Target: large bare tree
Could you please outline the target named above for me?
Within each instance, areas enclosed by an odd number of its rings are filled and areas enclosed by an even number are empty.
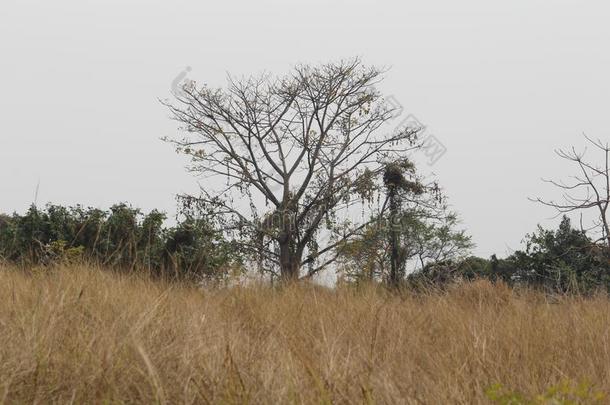
[[[577,172],[567,181],[543,180],[562,190],[562,199],[558,201],[539,198],[533,200],[554,208],[561,214],[566,214],[574,212],[584,212],[592,209],[596,211],[592,226],[585,230],[597,230],[600,237],[596,242],[602,242],[610,249],[610,229],[608,219],[608,208],[610,204],[610,145],[600,140],[595,140],[585,135],[584,136],[588,143],[601,154],[598,164],[585,159],[586,148],[582,151],[577,151],[575,146],[568,150],[557,150],[556,154],[561,158],[573,163],[576,167]]]
[[[353,209],[354,205],[365,200],[372,201],[384,166],[387,162],[402,159],[408,151],[417,147],[416,139],[419,128],[386,129],[385,123],[392,119],[394,111],[374,86],[382,79],[383,70],[366,66],[356,59],[317,66],[299,65],[284,77],[276,78],[266,75],[236,80],[230,77],[226,89],[215,89],[190,83],[175,94],[175,102],[166,104],[177,121],[181,123],[184,137],[170,140],[179,150],[192,158],[192,169],[204,177],[200,196],[183,196],[188,203],[196,204],[209,215],[221,220],[224,229],[233,233],[245,249],[257,257],[262,267],[270,271],[277,269],[283,278],[288,279],[311,276],[335,261],[337,246],[354,235],[377,216],[372,211],[360,221],[339,219],[338,212]],[[384,209],[385,201],[376,203],[374,210]],[[329,238],[320,238],[322,232]]]

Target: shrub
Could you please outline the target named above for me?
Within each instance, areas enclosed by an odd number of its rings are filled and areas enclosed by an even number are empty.
[[[68,207],[48,204],[43,210],[33,206],[23,215],[0,215],[0,258],[12,263],[48,265],[86,260],[124,270],[147,269],[155,274],[181,278],[221,277],[240,263],[238,251],[223,237],[221,232],[204,220],[187,216],[174,227],[164,228],[165,214],[155,210],[145,215],[140,210],[122,203],[114,205],[107,211],[94,208]]]

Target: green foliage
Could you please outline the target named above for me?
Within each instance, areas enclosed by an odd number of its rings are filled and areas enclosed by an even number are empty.
[[[107,211],[90,208],[47,205],[43,210],[33,206],[23,215],[0,215],[0,258],[13,263],[44,265],[62,263],[71,263],[82,260],[92,261],[103,265],[128,270],[145,268],[157,274],[166,274],[175,277],[222,277],[229,270],[239,266],[239,253],[209,222],[188,215],[174,227],[164,228],[165,214],[155,210],[145,215],[139,210],[125,204],[116,204]]]
[[[437,262],[431,262],[426,265],[418,272],[409,275],[408,280],[411,285],[418,285],[442,287],[458,280],[465,280],[470,281],[481,278],[490,279],[494,279],[492,272],[492,267],[490,261],[486,259],[473,256],[470,256],[460,260],[451,259]]]
[[[370,226],[365,229],[359,237],[344,243],[340,246],[339,251],[341,262],[341,272],[351,280],[356,282],[377,280],[384,277],[389,267],[389,247],[387,239],[387,235],[378,228],[374,226]]]
[[[561,292],[571,292],[586,291],[598,288],[609,289],[610,285],[610,255],[606,247],[596,244],[583,231],[572,229],[569,217],[564,217],[556,231],[546,230],[539,227],[538,232],[526,236],[526,250],[516,252],[507,259],[508,264],[513,266],[513,277],[515,281],[544,287]]]
[[[464,231],[456,229],[458,224],[456,216],[452,213],[432,219],[426,217],[423,212],[405,211],[395,226],[398,231],[400,259],[406,264],[411,262],[412,266],[426,269],[459,259],[465,255],[473,246],[470,237],[466,235]],[[349,279],[354,281],[383,279],[387,277],[390,267],[390,237],[391,223],[388,218],[383,218],[364,229],[359,236],[341,245],[339,253],[342,265],[342,273]]]
[[[474,246],[464,230],[457,230],[458,220],[456,214],[449,210],[441,189],[436,182],[425,183],[410,160],[403,158],[386,162],[382,173],[385,196],[384,207],[376,217],[353,238],[346,240],[339,245],[338,254],[341,265],[341,273],[348,281],[375,280],[384,280],[394,286],[398,286],[405,278],[407,267],[422,268],[427,265],[461,257]]]
[[[69,247],[68,242],[61,240],[51,242],[45,246],[44,254],[48,261],[53,263],[70,264],[77,263],[83,260],[84,248],[83,246],[73,247]]]
[[[498,259],[494,254],[489,260],[480,258],[472,257],[459,261],[449,261],[430,264],[412,278],[436,284],[443,284],[457,279],[470,280],[477,278],[484,278],[496,281],[500,280],[513,285],[524,285],[536,287],[554,293],[588,293],[598,290],[610,291],[610,253],[606,247],[595,243],[583,231],[572,228],[569,217],[564,217],[557,230],[547,230],[539,227],[536,233],[526,235],[524,248],[503,259]]]
[[[606,403],[608,398],[606,393],[597,390],[589,383],[585,381],[577,384],[569,381],[565,381],[547,389],[544,393],[530,397],[524,394],[517,392],[508,390],[500,384],[495,384],[488,388],[485,393],[488,399],[496,403],[503,405],[569,405],[588,404],[593,405]]]

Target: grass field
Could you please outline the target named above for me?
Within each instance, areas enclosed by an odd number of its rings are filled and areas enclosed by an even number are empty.
[[[496,384],[529,398],[556,389],[562,395],[586,398],[580,402],[590,404],[597,393],[610,392],[610,301],[607,297],[581,298],[549,298],[533,292],[516,293],[505,286],[480,282],[455,287],[446,293],[393,295],[379,288],[341,288],[335,291],[305,285],[274,289],[254,286],[207,290],[152,281],[144,277],[122,276],[94,268],[76,266],[25,272],[9,268],[0,268],[0,403],[385,403],[460,404],[493,403],[488,389]]]

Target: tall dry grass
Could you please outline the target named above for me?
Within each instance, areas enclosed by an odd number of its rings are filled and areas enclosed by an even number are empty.
[[[447,293],[393,295],[375,288],[329,290],[305,286],[276,289],[257,287],[206,290],[118,275],[85,266],[26,272],[5,268],[0,272],[0,403],[389,403],[462,404],[487,403],[485,389],[495,383],[532,395],[562,381],[590,381],[599,390],[610,392],[610,301],[605,297],[548,299],[532,292],[516,294],[506,287],[480,282],[455,288]]]

